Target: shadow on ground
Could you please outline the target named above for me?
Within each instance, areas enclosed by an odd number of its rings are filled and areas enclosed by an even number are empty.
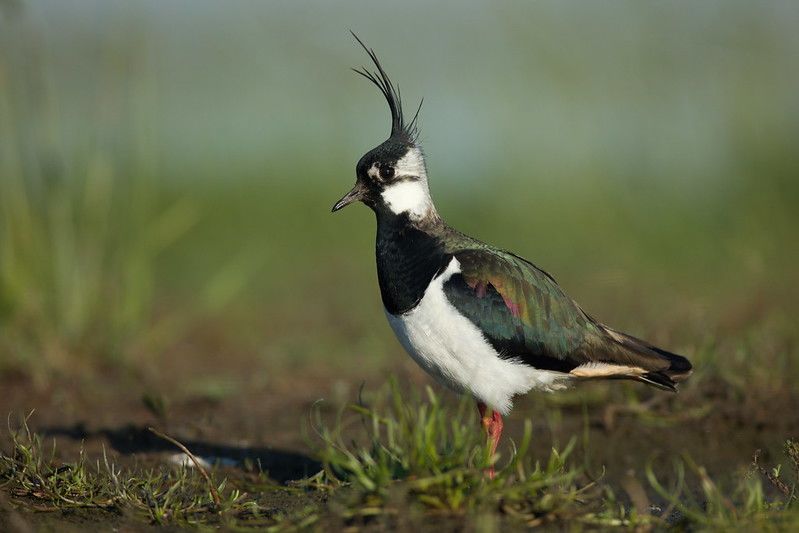
[[[301,479],[317,473],[323,466],[317,461],[300,453],[266,447],[244,447],[213,443],[202,440],[177,439],[195,455],[204,458],[212,463],[217,459],[242,468],[249,463],[258,467],[273,480],[280,483]],[[103,428],[95,430],[87,430],[83,424],[79,423],[71,426],[57,426],[37,428],[37,433],[50,437],[65,437],[78,441],[84,441],[92,439],[105,439],[118,454],[131,456],[142,454],[167,452],[176,453],[180,451],[172,444],[155,435],[145,427],[130,424],[116,428]]]

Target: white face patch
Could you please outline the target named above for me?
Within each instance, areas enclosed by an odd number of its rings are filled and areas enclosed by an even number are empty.
[[[408,179],[392,184],[385,188],[381,195],[384,201],[391,211],[396,214],[406,213],[407,212],[411,220],[419,220],[427,216],[435,211],[425,178]]]
[[[401,158],[395,163],[394,174],[399,181],[387,186],[381,194],[384,201],[394,214],[408,213],[410,220],[419,220],[436,213],[429,191],[424,159],[419,148],[413,147]]]

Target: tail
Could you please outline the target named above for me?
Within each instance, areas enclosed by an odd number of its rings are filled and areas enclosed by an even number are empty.
[[[691,374],[693,370],[692,364],[686,357],[669,352],[653,346],[647,347],[668,360],[669,364],[667,369],[647,372],[640,376],[640,381],[665,390],[676,392],[676,384],[688,378]]]
[[[615,344],[623,353],[622,358],[636,366],[639,371],[624,377],[629,377],[661,389],[676,392],[676,385],[690,376],[693,370],[692,364],[686,357],[661,349],[641,339],[613,330],[606,326],[602,326]]]

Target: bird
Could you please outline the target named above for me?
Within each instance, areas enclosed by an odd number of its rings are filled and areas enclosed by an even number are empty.
[[[494,457],[503,429],[503,417],[510,413],[514,397],[534,390],[551,392],[563,389],[579,381],[601,379],[628,379],[676,393],[676,384],[691,375],[692,366],[688,359],[606,325],[586,313],[547,272],[519,255],[490,245],[454,229],[442,219],[430,195],[426,162],[419,140],[418,120],[422,102],[408,121],[404,114],[399,88],[390,79],[374,51],[352,33],[375,67],[352,69],[377,87],[387,102],[392,119],[389,138],[362,156],[356,166],[356,184],[332,208],[333,213],[359,200],[374,212],[377,224],[375,249],[379,288],[387,320],[403,348],[429,374],[446,387],[458,393],[471,395],[476,401],[490,456]],[[493,459],[487,473],[494,478]]]

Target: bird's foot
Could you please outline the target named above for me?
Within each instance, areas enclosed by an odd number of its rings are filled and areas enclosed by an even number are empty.
[[[493,462],[496,451],[503,429],[503,422],[501,414],[493,409],[489,414],[487,406],[483,403],[478,401],[477,405],[480,413],[481,423],[489,441],[490,456],[492,463],[486,470],[489,479],[495,479],[495,470]]]

